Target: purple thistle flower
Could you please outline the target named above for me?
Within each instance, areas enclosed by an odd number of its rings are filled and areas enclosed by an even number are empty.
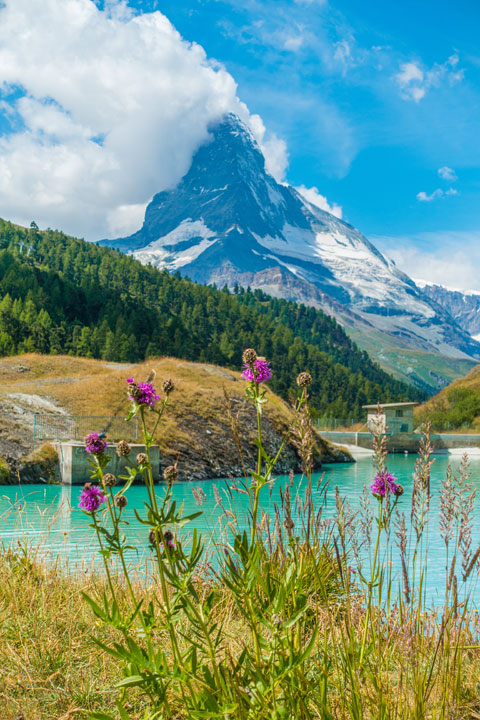
[[[270,362],[258,357],[252,364],[244,364],[243,368],[242,376],[246,381],[260,383],[268,381],[272,378],[272,372],[270,366]]]
[[[107,499],[98,486],[93,486],[89,483],[87,483],[81,493],[79,503],[79,507],[87,512],[92,513],[96,511]]]
[[[127,382],[129,386],[130,398],[136,405],[146,405],[153,408],[158,400],[160,400],[160,396],[156,392],[155,388],[150,382],[140,383],[136,384],[133,378],[127,378]]]
[[[378,472],[369,488],[374,496],[378,497],[385,496],[389,492],[392,494],[397,495],[398,491],[401,486],[397,483],[397,478],[385,469],[384,471]]]
[[[175,550],[175,543],[172,541],[168,541],[167,544],[168,549],[172,551]],[[160,550],[164,551],[165,549],[164,545],[162,544],[160,544]]]
[[[86,452],[92,455],[99,456],[103,455],[107,448],[107,442],[100,437],[98,433],[94,432],[89,434],[85,439],[85,446]]]

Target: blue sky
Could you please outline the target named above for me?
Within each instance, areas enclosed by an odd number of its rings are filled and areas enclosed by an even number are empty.
[[[267,131],[259,137],[277,158],[280,174],[287,150],[288,162],[283,178],[295,186],[315,187],[330,203],[340,205],[344,219],[356,226],[410,274],[456,286],[480,289],[479,209],[480,173],[480,51],[478,44],[480,5],[472,0],[416,2],[405,0],[401,3],[351,0],[146,0],[97,2],[98,11],[89,11],[90,0],[69,0],[60,11],[59,0],[45,0],[45,17],[29,19],[33,29],[43,20],[50,30],[53,15],[66,12],[66,4],[76,11],[61,20],[76,25],[80,9],[89,19],[80,23],[91,56],[106,31],[105,17],[131,28],[124,38],[126,58],[142,77],[142,65],[149,66],[149,52],[141,52],[142,43],[152,42],[146,25],[156,10],[165,15],[185,41],[202,45],[210,68],[218,71],[211,90],[206,74],[186,65],[177,81],[178,99],[173,88],[164,96],[159,94],[155,110],[133,93],[131,100],[154,118],[159,105],[180,107],[206,105],[231,109],[236,102],[244,103],[251,115],[259,115]],[[78,218],[64,196],[62,172],[42,157],[41,149],[53,149],[58,161],[67,154],[66,182],[79,189],[88,172],[71,153],[89,132],[88,145],[82,153],[99,170],[98,181],[105,189],[105,216],[136,218],[155,183],[167,185],[175,179],[174,163],[184,170],[203,131],[194,132],[193,115],[187,135],[177,138],[187,149],[168,158],[159,144],[157,151],[164,175],[145,162],[139,166],[137,158],[120,156],[120,140],[140,136],[152,139],[155,128],[132,114],[119,129],[98,110],[86,113],[63,85],[57,94],[53,75],[38,71],[38,54],[28,66],[22,58],[3,80],[3,116],[0,120],[8,162],[4,161],[5,173],[27,175],[21,163],[21,137],[35,133],[36,162],[58,178],[54,187],[42,187],[37,214],[41,220],[93,238],[103,208],[98,200],[90,228],[81,224],[95,193],[82,197]],[[120,50],[111,37],[98,61],[99,75]],[[89,98],[83,90],[83,103],[102,104],[103,96],[116,80],[110,76]],[[23,20],[18,9],[29,0],[6,0],[12,26]],[[39,128],[36,118],[47,111],[62,128],[52,142],[47,117]],[[135,183],[117,182],[115,192],[107,187],[116,170],[130,173]],[[157,73],[176,73],[176,63],[156,57]],[[143,16],[143,29],[133,34],[134,15]],[[125,88],[135,80],[119,72],[118,84]],[[23,219],[21,201],[11,204],[16,219]],[[172,113],[172,126],[164,125],[166,135],[179,125]],[[55,198],[63,199],[64,212],[55,208]],[[110,235],[121,226],[110,220]],[[115,134],[119,137],[115,152],[110,152]],[[65,116],[76,128],[65,129]],[[78,71],[78,84],[83,83],[84,73]],[[145,69],[145,83],[152,82]],[[14,152],[11,136],[16,136]]]

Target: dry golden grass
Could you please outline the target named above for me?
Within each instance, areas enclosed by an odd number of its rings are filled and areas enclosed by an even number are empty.
[[[86,717],[86,710],[110,708],[109,688],[117,678],[114,664],[90,639],[89,632],[101,630],[93,625],[91,610],[81,599],[80,591],[97,592],[102,581],[90,573],[76,577],[66,575],[54,566],[49,568],[31,564],[30,560],[19,548],[2,557],[0,576],[1,621],[0,626],[0,699],[2,720],[15,720],[18,716],[29,720],[63,720]]]
[[[155,383],[160,392],[163,380],[170,378],[176,387],[157,439],[161,451],[169,461],[180,459],[186,468],[197,469],[201,480],[201,474],[215,477],[215,464],[220,457],[218,470],[223,475],[228,464],[228,452],[232,458],[236,453],[231,434],[230,422],[226,416],[224,392],[234,401],[234,410],[245,406],[244,383],[239,372],[230,371],[218,366],[190,362],[167,357],[156,358],[137,364],[122,364],[64,356],[43,356],[36,353],[0,359],[0,403],[7,407],[8,402],[23,402],[29,411],[25,417],[19,416],[13,423],[8,411],[0,423],[0,437],[12,437],[12,442],[31,435],[34,409],[25,398],[36,397],[47,401],[73,415],[125,417],[128,407],[126,378],[132,376],[138,381],[144,381],[152,369],[156,371]],[[272,428],[272,440],[276,440],[284,433],[292,418],[292,411],[286,403],[269,390],[269,402],[265,412],[265,418]],[[331,446],[317,438],[320,454],[331,451]],[[125,426],[125,438],[131,439],[131,427]],[[245,415],[244,423],[248,434],[249,422]],[[20,393],[23,397],[22,401],[17,400]],[[104,429],[91,427],[91,431]],[[110,436],[114,441],[121,438]],[[45,412],[39,407],[37,412]]]

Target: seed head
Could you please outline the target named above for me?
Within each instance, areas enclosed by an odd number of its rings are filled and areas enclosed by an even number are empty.
[[[162,388],[165,394],[169,394],[173,392],[175,388],[175,387],[171,379],[167,379],[162,383]]]
[[[126,496],[122,494],[119,494],[115,499],[115,504],[117,508],[122,509],[126,507],[128,501]]]
[[[170,530],[166,530],[163,534],[163,535],[165,542],[170,543],[173,541],[173,534]]]
[[[147,455],[144,453],[138,453],[136,457],[136,461],[137,465],[143,465],[147,464],[148,460]]]
[[[120,457],[125,457],[129,456],[131,452],[131,448],[129,444],[124,440],[122,440],[118,442],[116,449],[117,455]]]
[[[166,467],[163,473],[164,480],[168,483],[170,487],[178,478],[177,464]]]
[[[114,487],[115,486],[117,482],[117,478],[111,473],[106,473],[103,477],[103,483],[105,487],[110,488]]]
[[[257,354],[255,350],[251,348],[247,348],[243,353],[242,357],[243,363],[249,365],[253,364],[256,360],[257,358]]]
[[[301,372],[298,376],[296,381],[298,386],[301,387],[305,387],[309,386],[312,382],[312,376],[307,372]]]
[[[394,494],[396,497],[400,497],[404,493],[404,489],[402,485],[401,484],[397,484],[395,490],[394,489]]]
[[[152,528],[149,532],[148,537],[149,544],[152,546],[155,546],[156,544],[157,531],[156,530]]]

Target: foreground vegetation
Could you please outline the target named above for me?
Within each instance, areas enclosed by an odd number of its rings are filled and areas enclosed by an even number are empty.
[[[254,343],[260,354],[276,359],[276,371],[271,388],[286,400],[293,389],[292,378],[307,365],[319,381],[310,401],[313,410],[338,417],[360,417],[361,406],[367,402],[423,399],[426,394],[390,377],[352,342],[334,319],[317,310],[292,302],[272,298],[259,291],[253,293],[238,289],[234,292],[199,285],[149,266],[143,266],[131,257],[110,249],[72,238],[56,231],[39,232],[35,227],[28,230],[0,220],[0,355],[13,355],[21,353],[65,354],[123,362],[135,362],[161,355],[237,368],[245,344]]]
[[[440,530],[445,546],[444,602],[431,609],[427,601],[431,450],[427,432],[415,470],[412,496],[407,500],[395,477],[387,471],[385,441],[375,437],[375,468],[357,513],[337,492],[335,520],[324,517],[327,487],[312,488],[312,437],[308,406],[309,373],[300,373],[294,415],[287,432],[301,452],[306,481],[305,492],[294,498],[290,479],[285,485],[273,520],[262,511],[262,499],[272,485],[278,455],[266,453],[262,438],[262,417],[267,397],[264,384],[271,378],[270,366],[251,350],[244,352],[246,396],[257,412],[257,466],[243,481],[231,482],[227,493],[216,498],[224,513],[224,532],[216,541],[216,557],[206,559],[202,538],[187,529],[197,514],[185,518],[173,499],[177,467],[165,469],[165,484],[159,493],[153,483],[148,451],[176,390],[168,378],[159,397],[152,382],[129,378],[130,418],[140,417],[147,452],[133,457],[127,442],[118,443],[117,452],[130,460],[128,472],[120,479],[109,474],[105,440],[94,431],[85,441],[92,465],[92,482],[82,490],[81,506],[90,516],[104,566],[103,580],[93,575],[76,579],[34,564],[21,550],[8,552],[0,571],[5,659],[0,692],[28,719],[87,717],[98,720],[192,720],[214,718],[242,720],[385,719],[447,720],[480,717],[478,682],[480,667],[479,624],[470,599],[478,578],[480,549],[473,544],[472,527],[475,492],[469,480],[468,461],[464,459],[456,476],[449,470],[441,489]],[[127,565],[124,511],[131,481],[140,474],[145,484],[145,511],[136,516],[144,525],[151,551],[150,572],[142,579]],[[234,513],[236,493],[248,495],[251,521],[246,529]],[[195,497],[201,507],[202,495],[197,487]]]

